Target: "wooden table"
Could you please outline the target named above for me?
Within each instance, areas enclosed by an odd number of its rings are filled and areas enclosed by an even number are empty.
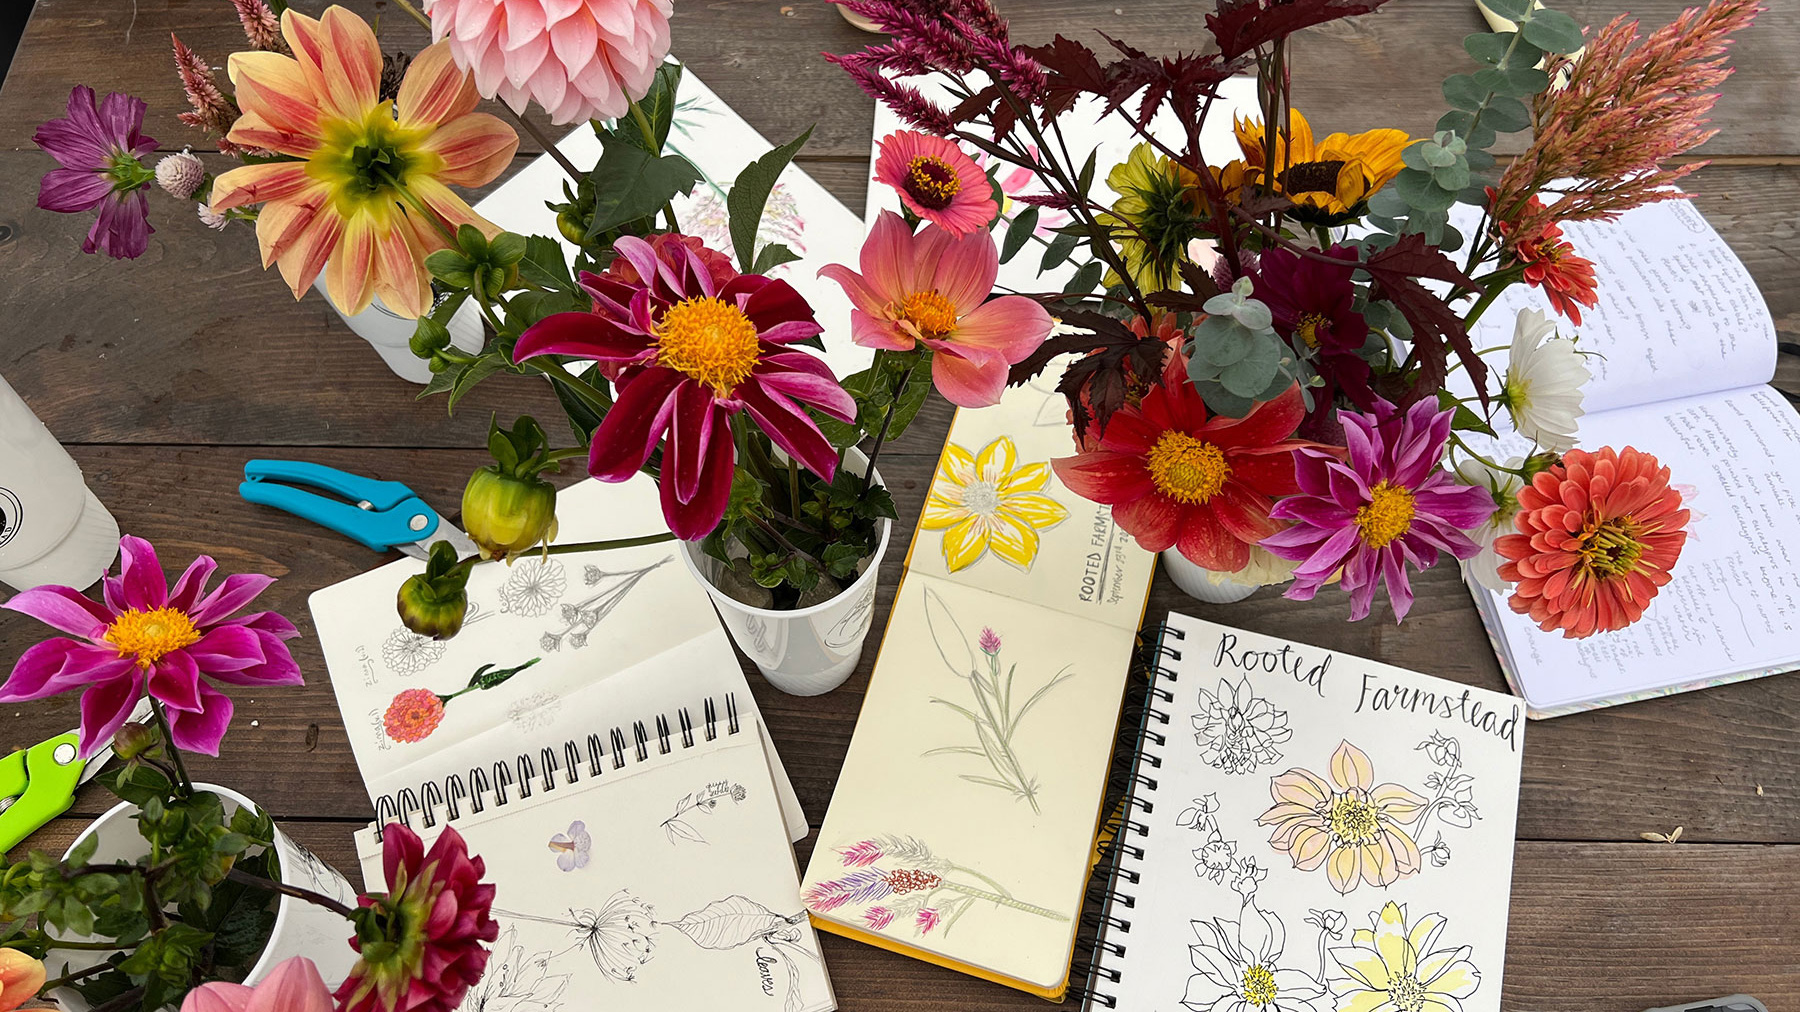
[[[154,540],[172,567],[209,552],[225,569],[281,576],[261,602],[290,616],[310,635],[296,644],[307,687],[235,695],[239,713],[220,760],[196,763],[197,775],[232,785],[266,804],[293,835],[342,868],[352,868],[350,833],[371,815],[307,618],[306,595],[376,564],[368,550],[236,497],[240,466],[251,456],[296,456],[408,482],[430,502],[452,506],[469,471],[486,459],[482,438],[490,411],[556,416],[548,396],[528,382],[486,384],[453,418],[391,374],[315,295],[295,304],[274,272],[261,272],[249,228],[210,232],[159,193],[152,201],[157,232],[145,257],[121,264],[78,252],[89,218],[37,210],[36,181],[52,162],[29,142],[36,123],[60,114],[71,85],[131,91],[151,101],[148,129],[165,150],[211,147],[173,118],[184,107],[168,55],[171,30],[218,66],[243,41],[225,0],[39,0],[0,103],[0,370],[69,448],[125,530]],[[1788,675],[1534,724],[1527,739],[1504,1000],[1506,1009],[1622,1012],[1743,990],[1784,1012],[1800,1005],[1800,678]],[[675,52],[767,136],[781,140],[816,122],[804,167],[858,211],[862,209],[872,104],[817,53],[854,49],[866,41],[821,0],[677,0]],[[1785,0],[1742,40],[1705,169],[1690,180],[1701,206],[1759,280],[1785,341],[1800,341],[1799,126],[1787,99],[1800,73],[1800,19]],[[1466,62],[1458,41],[1481,26],[1470,0],[1397,0],[1380,14],[1316,29],[1298,43],[1296,96],[1310,118],[1335,130],[1395,126],[1426,134],[1441,108],[1436,83]],[[1450,566],[1416,581],[1420,599],[1406,625],[1346,622],[1341,597],[1296,604],[1267,591],[1232,607],[1198,606],[1158,575],[1150,613],[1174,608],[1496,689],[1505,688],[1470,601]],[[1037,1008],[1036,998],[830,936],[825,948],[844,1010]],[[750,678],[811,820],[822,820],[873,660],[868,656],[847,686],[819,699],[789,698]],[[1177,0],[1015,0],[1004,4],[1021,39],[1106,31],[1157,50],[1199,45],[1202,4]],[[950,417],[940,401],[882,462],[910,529]],[[0,754],[76,724],[76,698],[8,707]],[[1565,0],[1555,6],[1596,24],[1628,7],[1653,25],[1672,19],[1686,0]],[[110,798],[92,787],[31,845],[58,851]],[[425,36],[403,13],[372,0],[349,5],[381,20],[384,47],[417,51]],[[0,613],[0,660],[8,664],[46,629],[20,616]],[[883,574],[885,616],[905,546],[895,546]],[[1681,826],[1678,845],[1645,844],[1638,834]],[[1794,363],[1784,360],[1782,384],[1796,390]]]

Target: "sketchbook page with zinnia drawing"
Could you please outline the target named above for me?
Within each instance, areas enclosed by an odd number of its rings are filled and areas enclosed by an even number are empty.
[[[525,554],[510,563],[477,565],[468,580],[469,609],[460,633],[437,641],[406,630],[395,613],[396,591],[425,564],[408,557],[315,592],[310,599],[311,613],[353,753],[372,800],[514,756],[522,743],[560,742],[613,726],[629,713],[662,712],[700,697],[733,694],[748,714],[756,711],[741,668],[702,588],[687,573],[670,542],[634,548],[544,557]],[[641,475],[623,484],[581,481],[558,494],[559,542],[632,537],[666,530],[653,480]],[[804,838],[809,827],[774,747],[764,734],[764,743],[792,838]]]
[[[931,485],[854,735],[803,884],[817,926],[1047,996],[1061,994],[1067,978],[1125,683],[1155,559],[1113,524],[1107,509],[1081,499],[1060,484],[1048,462],[1073,452],[1054,376],[1007,391],[997,407],[958,412]]]
[[[1525,719],[1516,698],[1336,652],[1170,614],[1159,645],[1153,724],[1164,740],[1146,739],[1140,757],[1112,899],[1106,913],[1089,1008],[1214,1010],[1246,1008],[1317,1012],[1346,1009],[1451,1009],[1486,1012],[1499,1010]]]
[[[683,726],[680,711],[623,713],[618,738],[608,729],[595,757],[578,741],[579,762],[548,770],[531,754],[519,757],[521,774],[512,783],[456,781],[465,790],[456,809],[440,808],[429,826],[417,811],[408,820],[428,848],[448,826],[462,835],[496,890],[492,913],[500,931],[484,974],[463,1004],[466,1009],[524,1012],[827,1012],[836,1004],[817,941],[800,902],[796,867],[754,718],[731,719],[725,699],[716,699],[710,722],[695,708]],[[367,888],[384,891],[383,844],[374,825],[356,835]]]
[[[1510,357],[1488,356],[1495,370],[1509,370],[1527,405],[1526,423],[1577,434],[1572,443],[1582,450],[1634,447],[1667,466],[1688,518],[1686,539],[1668,583],[1650,600],[1641,621],[1624,629],[1571,640],[1515,611],[1508,596],[1481,586],[1479,565],[1469,567],[1470,584],[1506,675],[1535,717],[1547,717],[1790,670],[1800,663],[1800,569],[1789,546],[1800,543],[1800,524],[1791,489],[1800,487],[1800,415],[1772,385],[1777,349],[1772,315],[1744,264],[1686,198],[1631,209],[1615,221],[1564,225],[1564,241],[1600,267],[1596,305],[1577,308],[1580,324],[1554,313],[1541,289],[1518,285],[1495,302],[1472,332],[1481,349],[1513,348]],[[1549,349],[1555,337],[1574,338],[1589,379],[1574,415],[1539,396],[1537,363],[1520,361],[1520,344]],[[1476,444],[1499,461],[1529,452],[1529,444],[1506,426],[1514,416],[1503,408],[1498,438]]]

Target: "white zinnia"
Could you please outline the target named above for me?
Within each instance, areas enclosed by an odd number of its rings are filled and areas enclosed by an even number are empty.
[[[1556,328],[1539,309],[1524,309],[1519,312],[1500,399],[1510,414],[1515,430],[1550,452],[1561,453],[1576,447],[1577,420],[1583,415],[1581,387],[1592,377],[1573,341],[1555,336]]]
[[[1462,563],[1483,587],[1502,593],[1508,584],[1498,574],[1499,557],[1493,546],[1497,537],[1514,531],[1514,519],[1520,509],[1518,494],[1524,483],[1518,474],[1493,468],[1479,460],[1469,459],[1458,463],[1455,469],[1459,483],[1486,488],[1496,504],[1496,510],[1483,525],[1465,533],[1482,548],[1480,553]],[[1523,458],[1514,457],[1505,462],[1507,468],[1522,468]]]

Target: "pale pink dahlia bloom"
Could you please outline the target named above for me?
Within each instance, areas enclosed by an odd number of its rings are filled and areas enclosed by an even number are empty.
[[[671,0],[425,0],[424,6],[432,21],[434,41],[449,39],[455,62],[472,73],[481,96],[502,100],[516,112],[523,112],[528,102],[537,102],[557,125],[592,119],[611,120],[626,114],[630,104],[648,92],[656,70],[669,52]]]

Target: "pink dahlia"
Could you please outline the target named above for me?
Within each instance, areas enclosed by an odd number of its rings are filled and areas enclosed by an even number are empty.
[[[854,419],[857,406],[823,361],[791,345],[822,332],[810,306],[788,283],[758,275],[737,275],[718,285],[704,258],[682,243],[667,243],[660,251],[637,237],[622,237],[613,248],[635,267],[637,285],[584,271],[580,283],[594,300],[594,311],[554,314],[526,330],[514,347],[515,362],[546,354],[565,355],[618,367],[618,399],[592,438],[588,471],[599,480],[617,482],[632,478],[667,434],[659,485],[663,511],[672,531],[685,540],[701,539],[718,525],[729,499],[736,458],[731,419],[745,410],[774,443],[827,482],[835,477],[838,454],[805,409],[812,408],[845,422]]]
[[[449,39],[456,63],[473,74],[481,96],[500,99],[522,114],[528,102],[537,102],[558,125],[581,121],[618,119],[649,90],[656,71],[669,52],[671,0],[425,0],[424,9],[430,15],[434,42]]]
[[[818,273],[839,283],[853,302],[852,339],[857,345],[906,352],[921,344],[932,350],[933,383],[946,398],[958,406],[979,407],[997,403],[1004,390],[1009,367],[1030,355],[1049,335],[1054,322],[1040,304],[1024,296],[1004,296],[989,300],[1000,263],[992,236],[983,231],[962,235],[928,224],[915,236],[900,215],[884,210],[860,251],[860,273],[842,265],[827,265]]]
[[[920,218],[940,226],[957,236],[986,229],[999,213],[989,180],[978,164],[950,140],[914,131],[896,131],[881,140],[873,178],[896,189],[906,207]]]
[[[362,956],[337,991],[338,1008],[346,1012],[453,1012],[471,986],[480,980],[491,953],[482,945],[498,938],[498,926],[490,914],[496,887],[482,881],[486,871],[483,859],[469,854],[464,840],[454,828],[445,828],[427,853],[420,836],[403,825],[391,822],[382,830],[383,865],[389,892],[361,896],[356,916],[357,934],[349,942]]]
[[[299,635],[292,623],[272,611],[231,618],[275,581],[268,576],[233,574],[208,594],[205,585],[218,566],[211,557],[199,556],[170,588],[154,548],[142,538],[122,537],[120,574],[103,580],[103,605],[65,586],[46,586],[20,592],[0,607],[26,614],[80,639],[57,637],[27,648],[0,689],[0,702],[36,701],[82,685],[80,755],[85,759],[110,740],[145,693],[167,708],[174,746],[216,756],[233,712],[232,700],[202,679],[255,687],[304,684],[301,674],[284,641]]]
[[[1439,411],[1432,400],[1419,401],[1404,413],[1390,403],[1377,399],[1371,414],[1340,411],[1347,447],[1347,461],[1310,447],[1295,452],[1295,476],[1301,492],[1278,501],[1269,516],[1294,525],[1261,541],[1273,555],[1300,563],[1286,597],[1307,601],[1341,569],[1343,586],[1351,595],[1353,621],[1369,615],[1376,586],[1386,582],[1396,620],[1404,618],[1413,601],[1405,566],[1423,570],[1437,563],[1441,551],[1463,560],[1479,553],[1480,547],[1463,532],[1484,524],[1496,506],[1485,488],[1458,484],[1454,476],[1440,466],[1450,431],[1452,411]]]

